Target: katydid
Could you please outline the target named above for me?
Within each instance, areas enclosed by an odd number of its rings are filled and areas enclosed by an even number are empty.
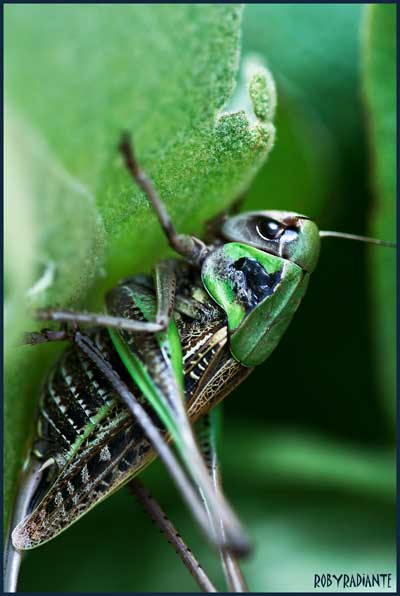
[[[12,536],[6,550],[6,589],[15,591],[21,551],[35,548],[57,536],[92,508],[136,476],[158,455],[166,466],[196,520],[207,536],[220,550],[229,589],[242,592],[247,588],[235,558],[250,551],[249,540],[222,492],[214,446],[211,458],[204,457],[193,427],[272,353],[289,325],[306,291],[310,276],[317,264],[321,237],[338,236],[380,244],[393,245],[373,239],[322,231],[305,215],[283,211],[257,211],[219,217],[211,228],[207,243],[193,236],[178,234],[151,181],[137,163],[128,135],[124,135],[119,146],[127,169],[149,200],[171,247],[182,258],[159,261],[152,276],[138,275],[123,280],[106,295],[106,314],[47,309],[38,313],[39,318],[61,323],[61,329],[29,334],[25,342],[32,344],[68,340],[70,344],[50,373],[41,398],[35,439],[27,462],[13,519]],[[212,590],[212,583],[198,579],[202,589]],[[85,324],[92,325],[86,332],[80,328]],[[135,489],[144,497],[138,484]]]

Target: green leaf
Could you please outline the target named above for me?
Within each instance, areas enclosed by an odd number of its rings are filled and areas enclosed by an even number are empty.
[[[374,200],[370,214],[370,234],[380,239],[394,241],[396,237],[396,43],[396,5],[372,5],[366,8],[363,53],[364,90],[368,113],[372,167],[372,183],[374,194]],[[395,337],[396,319],[396,255],[393,249],[371,248],[369,256],[371,268],[371,284],[374,329],[376,340],[374,347],[379,376],[389,421],[394,429],[396,414],[396,390],[395,386],[396,368],[396,341]]]
[[[361,574],[391,573],[391,588],[395,591],[396,571],[395,541],[392,528],[395,522],[394,508],[386,512],[381,505],[358,498],[352,500],[344,499],[339,496],[312,492],[304,493],[293,491],[289,497],[287,493],[278,491],[272,495],[252,494],[243,507],[243,514],[251,530],[255,545],[255,557],[242,565],[245,575],[249,580],[250,591],[298,593],[314,593],[314,574]],[[333,584],[332,592],[339,592]]]
[[[316,113],[297,97],[293,97],[280,87],[276,118],[275,122],[277,133],[273,151],[266,165],[260,170],[246,195],[245,209],[288,209],[308,216],[318,222],[329,210],[330,190],[333,186],[338,167],[336,151],[331,136]]]
[[[358,98],[350,92],[359,79],[357,63],[359,49],[358,42],[362,6],[358,4],[292,4],[246,4],[243,20],[243,46],[246,52],[256,52],[268,60],[268,66],[275,75],[278,87],[293,95],[297,95],[316,110],[332,133],[351,143],[354,132],[361,120]],[[345,109],[338,108],[344,97],[346,97]]]
[[[243,47],[245,53],[258,52],[274,74],[278,88],[277,135],[275,147],[267,166],[262,169],[249,193],[249,206],[296,210],[316,219],[324,229],[347,228],[360,223],[360,218],[351,217],[350,204],[365,206],[365,192],[356,204],[354,188],[361,187],[363,168],[363,117],[358,89],[360,83],[359,66],[359,33],[362,11],[361,5],[351,4],[252,4],[246,5],[243,20]],[[356,145],[360,151],[353,151]]]
[[[206,8],[187,5],[173,8],[162,6],[101,6],[94,16],[92,6],[55,6],[9,7],[7,11],[6,44],[8,55],[6,66],[6,92],[13,105],[41,135],[69,173],[93,196],[106,231],[112,274],[143,264],[144,252],[148,263],[158,254],[161,235],[153,218],[149,218],[150,209],[127,175],[116,150],[121,130],[132,130],[139,159],[153,179],[179,227],[190,219],[190,228],[196,228],[204,218],[227,205],[236,191],[247,181],[256,156],[263,153],[262,131],[250,127],[243,113],[221,117],[234,89],[239,58],[238,47],[240,7],[215,6]]]
[[[154,181],[178,229],[196,232],[207,218],[225,208],[248,183],[272,146],[274,129],[263,112],[251,121],[243,108],[235,112],[225,112],[235,88],[239,63],[239,36],[242,8],[238,5],[78,5],[7,5],[5,12],[6,178],[7,183],[6,216],[6,331],[9,350],[23,331],[35,327],[27,311],[39,305],[87,306],[89,302],[101,304],[102,289],[124,275],[147,269],[166,248],[166,242],[145,198],[128,175],[116,150],[122,130],[131,130],[139,159]],[[20,440],[31,432],[30,415],[38,394],[36,381],[47,367],[46,347],[34,348],[29,359],[26,349],[12,351],[7,355],[6,454],[8,472],[5,499],[8,506],[26,445]],[[266,101],[265,88],[255,98],[256,106]]]
[[[394,504],[396,492],[396,481],[394,472],[395,462],[395,452],[386,448],[373,449],[338,441],[312,433],[303,431],[276,430],[272,428],[266,429],[255,424],[250,431],[241,428],[233,423],[225,434],[227,438],[222,447],[222,461],[226,461],[224,468],[227,474],[234,473],[234,468],[240,467],[248,478],[262,491],[262,486],[300,486],[315,489],[322,488],[382,500],[387,503]],[[232,462],[227,455],[233,448],[239,434],[246,449],[243,454],[240,450]]]

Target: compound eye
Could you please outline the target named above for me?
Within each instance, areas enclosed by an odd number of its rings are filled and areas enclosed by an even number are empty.
[[[258,233],[260,237],[266,240],[273,240],[280,236],[284,229],[282,225],[274,220],[269,218],[263,218],[258,221],[256,228]]]

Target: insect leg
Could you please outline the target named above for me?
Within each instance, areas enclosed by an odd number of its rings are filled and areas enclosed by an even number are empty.
[[[217,448],[217,441],[219,432],[221,413],[222,413],[221,406],[217,406],[208,414],[199,420],[195,426],[200,446],[209,469],[210,473],[216,492],[221,493],[222,489],[221,475],[218,461]],[[227,549],[220,548],[220,556],[222,565],[228,588],[230,592],[249,592],[239,564],[237,558],[233,552]],[[224,542],[225,529],[223,519],[219,519],[219,531],[222,535],[221,542]],[[206,498],[205,500],[206,508],[208,509]],[[211,516],[209,522],[213,523]]]
[[[14,548],[11,537],[12,531],[29,513],[29,509],[32,498],[42,478],[44,470],[51,464],[51,459],[43,462],[35,458],[30,458],[25,464],[21,475],[19,488],[13,510],[8,529],[4,551],[4,582],[3,586],[4,592],[16,592],[22,556],[22,552]]]
[[[83,324],[87,324],[135,332],[154,333],[162,330],[166,327],[162,324],[156,322],[138,321],[121,317],[116,317],[108,315],[88,312],[80,312],[69,310],[40,309],[35,313],[38,319],[43,320],[66,323]]]
[[[184,472],[173,452],[147,413],[118,375],[108,363],[90,339],[86,336],[77,331],[74,338],[76,344],[96,366],[110,383],[136,419],[166,467],[181,493],[193,515],[208,538],[219,546],[218,537],[210,526],[207,514],[201,501],[196,491]]]
[[[131,139],[128,133],[124,133],[120,139],[119,149],[124,159],[126,167],[134,180],[147,197],[156,214],[162,228],[167,238],[169,245],[179,254],[191,263],[199,266],[204,259],[207,253],[207,249],[203,242],[193,236],[178,234],[159,195],[158,194],[150,178],[140,166],[134,153]]]
[[[217,592],[216,588],[206,574],[196,558],[190,550],[172,523],[166,515],[156,500],[150,494],[144,486],[135,478],[129,482],[128,486],[150,517],[157,525],[163,533],[182,561],[203,592]]]
[[[249,550],[249,543],[236,516],[222,493],[217,494],[193,433],[192,424],[188,417],[184,391],[184,385],[181,348],[177,348],[178,329],[170,326],[168,336],[156,338],[159,343],[160,350],[141,348],[138,344],[133,352],[127,357],[125,344],[121,343],[121,338],[113,332],[111,336],[121,357],[129,358],[131,373],[143,394],[158,415],[165,427],[169,431],[187,472],[195,484],[207,498],[210,513],[216,520],[223,519],[225,524],[226,544],[239,553],[243,554]]]
[[[65,324],[63,324],[62,328],[58,331],[47,329],[43,329],[39,332],[28,332],[23,335],[22,343],[25,344],[34,345],[44,343],[48,343],[58,341],[66,341],[71,340],[71,335],[67,328]]]
[[[75,324],[87,324],[134,332],[155,333],[166,329],[173,311],[175,295],[176,277],[173,262],[169,260],[161,260],[155,267],[154,277],[157,300],[157,313],[155,322],[141,321],[99,313],[83,312],[70,310],[47,308],[36,310],[36,317],[41,320]],[[68,333],[65,326],[59,331],[55,331],[44,329],[40,333],[34,332],[25,334],[23,343],[32,344],[44,343],[54,341],[63,341],[69,339]]]
[[[157,306],[156,323],[163,326],[164,330],[167,327],[172,315],[175,301],[176,279],[175,267],[174,266],[173,261],[165,259],[166,260],[161,260],[156,264],[154,272],[154,279],[157,301]]]
[[[87,324],[134,332],[151,333],[162,331],[167,327],[173,311],[175,295],[176,281],[175,269],[172,260],[161,260],[155,265],[154,277],[157,300],[156,322],[140,321],[100,313],[82,312],[69,310],[47,309],[39,309],[36,313],[37,319],[64,323]],[[68,339],[65,329],[60,331],[43,330],[39,333],[30,333],[26,334],[24,343],[37,344],[52,341],[60,341]]]

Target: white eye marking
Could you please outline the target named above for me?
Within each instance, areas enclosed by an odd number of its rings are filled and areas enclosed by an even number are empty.
[[[285,232],[284,237],[285,243],[289,243],[297,239],[298,239],[298,232],[294,230],[290,229],[287,229]]]

